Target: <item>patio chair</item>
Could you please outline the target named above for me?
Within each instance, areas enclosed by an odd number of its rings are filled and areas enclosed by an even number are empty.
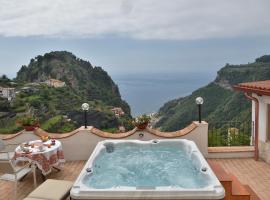
[[[13,158],[14,155],[14,151],[9,151],[7,150],[10,146],[14,146],[15,147],[19,145],[20,144],[5,144],[3,140],[1,138],[0,141],[0,160],[8,160],[12,158]]]
[[[16,199],[17,195],[17,185],[18,181],[22,179],[24,177],[32,170],[29,163],[18,166],[12,158],[14,154],[13,152],[4,151],[4,150],[6,147],[6,146],[1,139],[0,142],[0,171],[1,177],[0,175],[0,180],[11,181],[15,183],[14,194],[14,199]],[[35,181],[35,176],[34,179]]]

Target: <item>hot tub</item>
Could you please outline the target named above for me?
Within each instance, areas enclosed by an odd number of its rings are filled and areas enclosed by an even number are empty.
[[[183,139],[165,139],[161,140],[140,141],[138,140],[106,140],[99,142],[74,184],[71,190],[71,198],[76,199],[169,199],[222,199],[225,193],[221,184],[198,149],[194,142]]]

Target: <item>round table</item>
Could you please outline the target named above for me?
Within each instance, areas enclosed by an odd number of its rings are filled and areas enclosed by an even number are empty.
[[[55,145],[49,145],[53,142],[51,140],[45,141],[47,142],[43,142],[41,140],[37,140],[33,141],[27,143],[30,145],[34,145],[33,149],[31,146],[27,147],[27,148],[31,151],[27,153],[23,151],[19,145],[15,150],[14,159],[16,161],[28,161],[35,165],[42,173],[45,176],[50,173],[52,168],[58,166],[63,163],[65,162],[61,142],[57,140],[55,140]],[[45,148],[41,151],[38,147],[38,143],[39,145],[43,144]]]

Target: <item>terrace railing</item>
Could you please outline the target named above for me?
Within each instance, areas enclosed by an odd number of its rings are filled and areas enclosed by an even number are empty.
[[[209,147],[222,146],[249,146],[253,145],[253,137],[254,127],[253,123],[246,122],[230,121],[224,121],[226,122],[213,123],[209,123],[208,136],[208,145]]]

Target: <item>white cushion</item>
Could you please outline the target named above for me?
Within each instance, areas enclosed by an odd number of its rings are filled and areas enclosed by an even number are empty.
[[[28,197],[33,198],[37,198],[51,200],[60,200],[64,198],[69,192],[73,184],[72,182],[68,181],[58,180],[48,179],[38,187],[32,192],[28,195]]]

